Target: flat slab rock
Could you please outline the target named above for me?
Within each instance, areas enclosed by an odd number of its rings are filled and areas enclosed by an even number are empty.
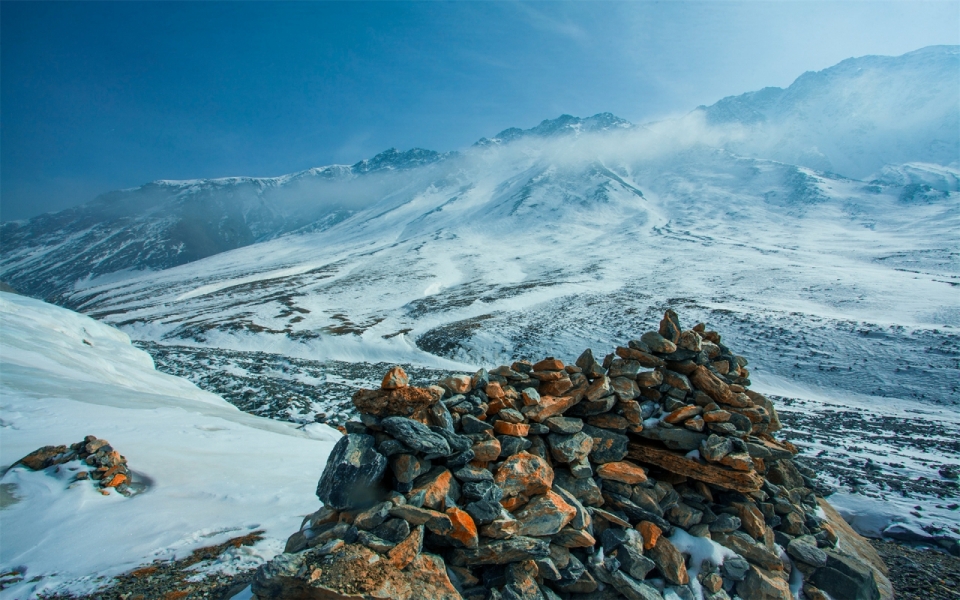
[[[713,465],[702,464],[681,454],[644,444],[636,443],[630,443],[628,457],[642,464],[652,464],[672,473],[689,477],[693,479],[744,493],[759,490],[764,480],[756,471],[736,471]]]

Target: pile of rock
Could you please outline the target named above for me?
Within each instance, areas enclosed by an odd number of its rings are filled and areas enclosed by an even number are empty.
[[[258,598],[392,598],[545,599],[578,597],[643,599],[791,599],[790,582],[808,598],[880,598],[886,583],[866,563],[837,549],[838,534],[818,505],[812,473],[793,464],[794,447],[771,436],[780,426],[771,401],[751,390],[747,364],[701,324],[684,331],[675,312],[668,310],[658,328],[597,361],[588,349],[570,366],[552,357],[449,378],[430,388],[410,388],[401,368],[388,371],[379,390],[361,390],[353,397],[363,422],[352,422],[330,456],[316,493],[325,506],[304,520],[300,531],[289,538],[285,554],[259,571],[252,589]]]
[[[78,470],[76,480],[91,480],[96,482],[101,492],[107,496],[111,487],[123,495],[130,495],[134,492],[130,487],[130,472],[127,466],[127,459],[112,447],[107,441],[88,434],[83,441],[71,445],[45,446],[20,459],[14,466],[21,465],[33,470],[42,470],[55,465],[61,465],[77,460],[92,468]]]

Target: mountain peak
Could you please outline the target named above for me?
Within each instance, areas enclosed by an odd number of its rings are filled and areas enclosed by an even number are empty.
[[[529,129],[511,128],[502,131],[492,138],[483,138],[475,144],[479,146],[507,143],[525,137],[552,137],[566,135],[578,136],[582,133],[620,129],[628,129],[636,126],[632,123],[605,111],[584,119],[567,114],[563,114],[556,118],[542,121],[539,125]]]
[[[414,168],[436,162],[448,156],[434,151],[420,148],[415,148],[402,152],[394,148],[390,148],[369,159],[361,160],[350,168],[356,173],[366,173],[387,170],[402,170]]]

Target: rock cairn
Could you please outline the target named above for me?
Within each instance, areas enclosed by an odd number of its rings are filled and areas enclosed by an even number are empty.
[[[22,465],[32,470],[42,470],[55,465],[62,465],[78,459],[91,468],[78,471],[76,480],[91,480],[96,482],[102,494],[107,495],[111,487],[123,495],[131,496],[133,492],[130,486],[130,472],[127,466],[127,459],[112,447],[109,442],[89,434],[81,441],[71,445],[45,446],[20,459],[15,465]]]
[[[781,426],[770,400],[751,390],[747,360],[722,344],[720,335],[701,324],[684,331],[675,312],[667,311],[657,332],[649,332],[598,361],[588,349],[570,366],[553,357],[450,377],[429,388],[412,388],[399,366],[386,373],[380,390],[360,390],[353,398],[362,422],[350,422],[329,458],[316,493],[325,506],[309,516],[287,542],[285,554],[260,569],[252,589],[258,598],[465,598],[469,600],[591,598],[747,600],[793,599],[789,582],[801,582],[805,598],[880,598],[871,568],[837,549],[838,535],[819,508],[812,472],[793,464],[796,448],[771,436]]]

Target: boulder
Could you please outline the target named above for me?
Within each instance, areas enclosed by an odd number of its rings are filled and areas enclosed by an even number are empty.
[[[349,510],[374,502],[379,494],[379,485],[387,465],[387,459],[374,449],[375,441],[372,436],[361,434],[347,434],[337,443],[328,458],[317,488],[316,494],[324,504],[338,510]]]

